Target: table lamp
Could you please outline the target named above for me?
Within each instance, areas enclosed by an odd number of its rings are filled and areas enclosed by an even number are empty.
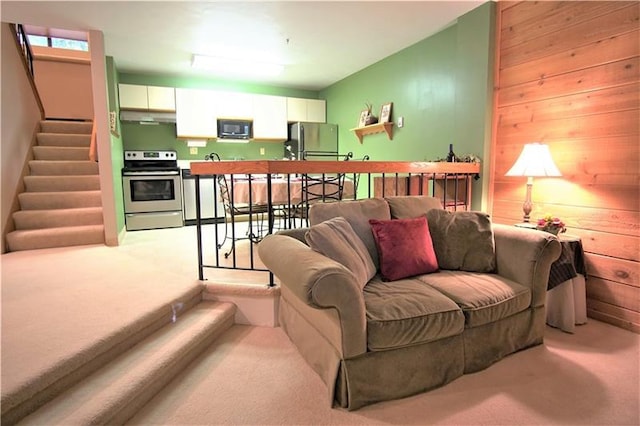
[[[557,177],[562,175],[552,158],[547,144],[535,143],[526,144],[515,163],[505,175],[508,176],[527,176],[526,198],[523,205],[524,219],[524,223],[529,223],[530,215],[532,208],[531,198],[533,181],[533,177]]]

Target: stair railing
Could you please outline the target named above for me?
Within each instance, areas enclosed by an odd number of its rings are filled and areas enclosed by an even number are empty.
[[[9,24],[13,26],[13,31],[11,31],[14,36],[14,40],[17,47],[21,52],[22,61],[38,106],[40,111],[41,116],[44,120],[45,114],[44,107],[38,92],[34,77],[33,54],[27,35],[22,24]]]
[[[97,143],[97,138],[96,121],[94,116],[93,122],[90,145],[89,150],[89,157],[90,161],[98,162]]]

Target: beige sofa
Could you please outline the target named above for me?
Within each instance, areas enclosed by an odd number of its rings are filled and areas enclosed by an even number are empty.
[[[486,215],[474,212],[445,212],[435,198],[409,196],[318,204],[311,207],[309,214],[311,228],[286,231],[267,236],[259,245],[259,256],[281,284],[279,323],[301,354],[327,385],[331,402],[351,410],[376,402],[408,396],[443,385],[466,373],[475,372],[518,350],[542,343],[545,324],[544,302],[550,266],[561,255],[560,243],[551,234],[491,223]],[[390,239],[396,233],[374,234],[370,218],[387,226],[426,222],[438,263],[436,271],[388,281],[381,273],[395,254],[404,251],[403,244],[415,244],[412,230]],[[458,264],[447,264],[447,257],[458,258]],[[322,253],[323,245],[325,251],[337,244],[333,252]],[[391,266],[392,274],[405,271]],[[410,254],[395,260],[402,263]]]

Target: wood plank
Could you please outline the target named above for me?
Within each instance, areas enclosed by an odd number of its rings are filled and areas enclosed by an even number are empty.
[[[534,208],[532,218],[537,219],[547,214],[562,218],[563,221],[569,230],[576,229],[591,230],[640,237],[640,212],[636,211],[614,210],[606,208],[596,208],[562,204],[553,204],[541,202],[536,202]],[[498,199],[494,205],[494,211],[521,211],[522,200],[510,200]]]
[[[522,123],[543,122],[559,118],[567,118],[631,110],[640,111],[640,82],[635,82],[631,84],[557,97],[531,102],[504,106],[497,109],[499,127],[513,126]]]
[[[638,203],[637,186],[589,185],[581,185],[556,178],[539,178],[534,181],[532,199],[534,206],[534,212],[545,214],[545,206],[564,205],[627,211],[638,211]],[[521,178],[508,177],[509,181],[496,181],[494,203],[498,203],[499,200],[524,201],[525,196],[526,178]],[[539,206],[540,211],[536,211],[536,205]]]
[[[532,81],[537,81],[554,76],[609,63],[636,57],[640,54],[640,32],[636,30],[587,45],[568,50],[502,69],[500,73],[499,86],[504,88]]]
[[[596,42],[637,29],[640,18],[640,5],[636,3],[628,6],[575,25],[567,26],[561,30],[548,33],[536,32],[529,34],[528,40],[506,48],[501,48],[501,67],[506,68],[534,60],[560,52]],[[503,44],[509,42],[505,40]]]
[[[589,276],[586,283],[587,297],[593,299],[636,312],[640,312],[640,288],[630,286],[613,282],[596,277]]]
[[[564,179],[577,183],[607,185],[640,185],[640,144],[638,135],[623,135],[589,139],[575,139],[563,138],[544,141],[549,147],[554,162],[563,175]],[[519,156],[523,147],[522,143],[505,143],[500,145],[500,149],[495,155],[496,159],[494,170],[497,175],[503,177]],[[529,140],[540,140],[531,135]],[[510,140],[518,140],[514,138]]]
[[[597,114],[588,116],[572,117],[566,118],[560,117],[554,120],[547,120],[542,122],[520,123],[510,126],[499,127],[498,145],[517,143],[524,143],[532,141],[546,142],[552,140],[587,139],[640,134],[640,117],[638,109],[611,113]]]
[[[586,265],[589,275],[610,281],[617,282],[636,287],[640,287],[640,263],[627,260],[614,258],[612,257],[590,253],[586,255]]]
[[[560,31],[578,24],[596,19],[603,15],[631,5],[631,2],[579,1],[569,2],[526,2],[535,4],[521,8],[516,17],[514,12],[504,14],[505,21],[501,30],[503,37],[507,37],[506,42],[500,47],[503,49],[512,48],[529,40],[534,37]]]
[[[551,14],[557,13],[562,9],[568,6],[566,2],[556,1],[522,1],[518,2],[510,2],[509,7],[505,7],[501,12],[502,25],[499,27],[503,38],[508,39],[515,36],[514,32],[508,31],[512,27],[517,27],[527,22],[537,21]],[[502,5],[504,1],[499,1],[498,4]],[[514,44],[510,42],[508,45]]]
[[[587,313],[588,317],[611,324],[636,333],[640,333],[640,322],[638,313],[593,299],[587,298]]]
[[[585,253],[591,253],[606,256],[614,257],[625,260],[636,262],[640,261],[640,240],[638,237],[604,232],[585,230],[577,228],[569,228],[569,234],[579,236],[582,240]],[[505,212],[494,209],[491,213],[492,222],[497,223],[511,225],[522,222],[522,210],[520,204],[519,208],[515,208]]]
[[[498,107],[521,103],[531,102],[579,93],[603,89],[638,82],[640,63],[640,56],[627,59],[555,76],[541,78],[537,80],[501,89],[498,98]]]

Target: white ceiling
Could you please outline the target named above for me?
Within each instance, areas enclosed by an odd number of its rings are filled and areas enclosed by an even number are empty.
[[[106,55],[113,57],[119,71],[179,76],[213,76],[209,73],[190,68],[193,53],[216,56],[226,51],[232,54],[285,64],[285,70],[280,76],[260,79],[255,78],[242,80],[279,86],[313,90],[320,90],[455,23],[456,18],[482,4],[485,0],[456,1],[272,1],[217,1],[213,2],[195,1],[174,2],[162,1],[1,1],[2,21],[69,30],[98,30],[103,31]]]

